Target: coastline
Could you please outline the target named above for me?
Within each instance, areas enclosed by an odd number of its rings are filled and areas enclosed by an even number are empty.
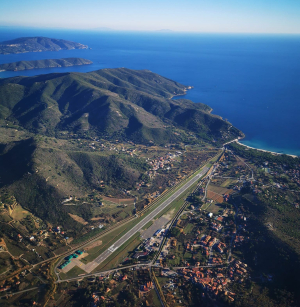
[[[183,94],[179,94],[175,95],[177,94],[171,96],[169,99],[172,99],[173,97],[184,96],[186,95],[187,91],[193,89],[193,86],[188,86],[182,91],[186,92]]]
[[[238,143],[238,144],[247,148],[256,150],[264,152],[270,153],[274,155],[285,155],[290,156],[294,158],[298,158],[300,156],[295,155],[280,153],[266,150],[253,147],[246,145],[240,142],[241,139],[238,139],[233,141],[234,142]]]
[[[173,99],[175,97],[185,96],[186,95],[188,90],[190,90],[194,88],[193,86],[189,86],[185,88],[184,91],[186,93],[182,94],[179,94],[171,96],[169,99]],[[211,109],[208,111],[206,112],[210,114],[211,114],[213,110],[210,106],[207,106]],[[215,116],[219,116],[222,120],[223,118],[221,116],[217,115]],[[192,101],[195,103],[198,103],[196,102]]]

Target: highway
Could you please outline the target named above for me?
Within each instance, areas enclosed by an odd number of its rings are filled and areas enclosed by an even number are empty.
[[[156,208],[141,221],[125,234],[104,252],[97,257],[93,262],[93,269],[97,267],[101,263],[105,260],[115,251],[130,239],[134,235],[138,232],[149,222],[156,216],[176,199],[189,188],[197,181],[206,174],[209,169],[208,167],[204,167],[202,171],[194,177],[181,187],[173,194],[166,200],[160,205]]]

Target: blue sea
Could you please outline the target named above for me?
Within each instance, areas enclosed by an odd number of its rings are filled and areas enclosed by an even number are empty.
[[[300,155],[300,36],[294,35],[257,35],[201,34],[124,32],[109,32],[33,29],[23,29],[4,27],[0,28],[0,41],[26,36],[45,36],[70,40],[86,44],[93,49],[6,55],[0,55],[0,63],[5,63],[23,60],[45,59],[69,57],[81,57],[94,61],[92,65],[67,68],[41,69],[21,72],[0,72],[0,78],[9,77],[19,75],[29,76],[54,72],[64,72],[68,71],[85,72],[106,68],[126,67],[133,69],[147,69],[194,88],[188,92],[185,98],[204,103],[212,107],[214,113],[226,118],[235,126],[244,132],[246,136],[242,143],[257,148],[288,154]]]

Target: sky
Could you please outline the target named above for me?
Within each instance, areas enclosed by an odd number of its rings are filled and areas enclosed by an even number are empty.
[[[122,0],[20,0],[0,0],[0,26],[13,26],[36,27],[81,29],[109,28],[115,30],[152,31],[166,29],[183,32],[246,33],[287,33],[300,34],[300,0]]]

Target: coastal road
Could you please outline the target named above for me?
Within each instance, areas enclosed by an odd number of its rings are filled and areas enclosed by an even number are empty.
[[[185,184],[181,187],[166,200],[160,205],[156,208],[141,221],[125,234],[104,252],[101,254],[89,264],[89,269],[90,273],[93,270],[101,263],[105,260],[114,252],[125,243],[134,235],[138,232],[149,222],[176,199],[196,182],[203,176],[206,174],[209,169],[208,167],[204,167],[203,170]]]

